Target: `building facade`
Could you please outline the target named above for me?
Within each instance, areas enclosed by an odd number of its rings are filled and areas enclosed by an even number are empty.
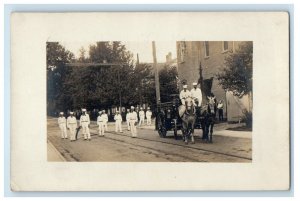
[[[243,116],[243,110],[250,110],[250,101],[249,97],[245,96],[241,99],[236,97],[230,92],[226,92],[219,83],[216,77],[216,75],[220,70],[224,68],[225,57],[231,52],[235,52],[236,50],[242,42],[236,41],[179,41],[176,43],[177,51],[178,72],[179,80],[186,80],[187,83],[190,89],[193,82],[203,83],[203,85],[201,86],[203,97],[204,104],[207,100],[206,96],[212,93],[216,96],[217,100],[223,100],[224,104],[224,117],[227,117],[227,121],[239,121]]]

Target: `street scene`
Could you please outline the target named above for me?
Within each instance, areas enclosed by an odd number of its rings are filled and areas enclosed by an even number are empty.
[[[252,110],[253,106],[252,81],[252,71],[253,43],[249,41],[215,41],[125,42],[113,41],[109,42],[81,43],[47,42],[47,157],[49,162],[243,162],[252,163]]]

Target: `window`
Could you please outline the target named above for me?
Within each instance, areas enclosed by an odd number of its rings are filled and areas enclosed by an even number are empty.
[[[223,52],[228,51],[228,41],[223,41]]]
[[[208,41],[204,41],[205,57],[209,57],[209,42]]]

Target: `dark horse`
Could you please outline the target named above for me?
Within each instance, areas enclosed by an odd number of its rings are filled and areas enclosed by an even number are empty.
[[[193,133],[194,135],[194,126],[196,118],[195,109],[191,98],[187,98],[185,101],[186,105],[184,107],[183,105],[179,106],[179,112],[182,111],[184,111],[183,115],[179,114],[182,120],[182,127],[183,139],[186,145],[187,144],[188,144],[189,139],[191,139],[191,143],[195,143]]]
[[[214,105],[215,103],[211,100],[209,100],[209,103],[203,107],[202,108],[202,115],[201,125],[203,132],[202,140],[204,140],[208,142],[212,143],[213,128],[215,123],[215,119],[216,113]]]

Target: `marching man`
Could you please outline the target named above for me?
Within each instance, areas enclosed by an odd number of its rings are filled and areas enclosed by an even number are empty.
[[[140,118],[139,122],[139,126],[141,126],[141,124],[144,124],[145,116],[145,111],[144,113],[143,108],[141,108],[139,112],[139,120]]]
[[[77,120],[74,115],[74,112],[70,112],[70,116],[67,119],[67,127],[70,131],[70,141],[75,141],[75,139],[76,141],[75,136],[77,125]]]
[[[192,96],[191,95],[191,94],[189,90],[187,90],[187,85],[183,85],[183,89],[180,93],[180,99],[182,103],[182,105],[185,105],[185,99]]]
[[[122,124],[121,126],[122,121],[122,117],[119,112],[117,109],[116,114],[114,117],[115,123],[115,132],[116,132],[120,131],[122,134]]]
[[[99,136],[104,136],[104,125],[103,120],[102,111],[99,111],[99,116],[97,118],[97,124],[99,128]]]
[[[80,126],[82,127],[84,138],[84,140],[91,140],[89,128],[90,120],[90,118],[86,111],[86,109],[82,109],[82,114],[80,118]]]
[[[61,112],[60,113],[58,120],[59,127],[61,131],[61,138],[63,139],[67,139],[66,123],[66,117],[65,119],[64,114],[65,113]]]
[[[191,91],[191,98],[192,96],[194,106],[200,107],[202,103],[202,94],[201,89],[197,87],[197,83],[195,82],[194,81],[193,86],[194,87]]]
[[[130,111],[131,110],[127,109],[126,117],[127,129],[129,132],[130,128]]]
[[[131,106],[130,117],[129,115],[130,123],[130,127],[131,133],[133,138],[137,137],[136,124],[138,121],[137,114],[134,110],[134,108],[135,107]]]
[[[105,110],[103,110],[102,113],[101,117],[102,115],[103,117],[103,122],[105,130],[106,132],[108,130],[107,125],[108,120],[108,116],[105,112]]]
[[[148,126],[151,125],[151,121],[152,111],[151,113],[150,107],[148,107],[146,113],[147,124]]]

